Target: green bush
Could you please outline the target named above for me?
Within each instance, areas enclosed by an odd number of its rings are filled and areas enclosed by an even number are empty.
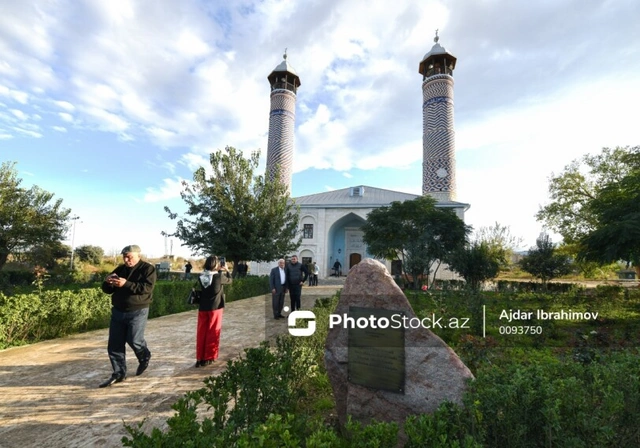
[[[149,436],[141,431],[141,424],[136,427],[125,426],[131,438],[123,437],[124,446],[138,447],[159,446],[167,447],[190,446],[224,447],[231,446],[266,446],[270,447],[289,446],[300,446],[298,434],[304,430],[304,421],[289,415],[301,397],[302,385],[308,376],[312,364],[311,353],[304,345],[298,344],[294,338],[288,336],[277,339],[275,348],[271,349],[266,341],[257,348],[246,349],[243,358],[228,361],[226,370],[217,376],[204,379],[205,387],[188,393],[172,407],[177,413],[167,421],[169,429],[164,433],[155,427]],[[202,417],[197,414],[203,409],[210,409],[211,417]]]
[[[601,357],[599,363],[583,364],[571,361],[526,365],[510,363],[500,367],[493,366],[482,371],[471,385],[465,401],[468,407],[475,407],[482,417],[486,446],[532,447],[547,446],[579,447],[640,446],[640,377],[637,366],[637,353],[618,353]]]
[[[407,439],[406,448],[420,448],[424,447],[441,448],[459,447],[464,448],[478,448],[484,446],[477,440],[482,440],[482,434],[481,417],[473,405],[465,408],[456,405],[450,402],[445,402],[432,414],[426,414],[409,416],[405,421],[404,428]]]
[[[108,300],[104,300],[103,293],[96,289],[84,289],[77,291],[48,290],[37,293],[8,296],[0,293],[0,348],[45,340],[96,328],[102,328],[108,325],[110,313],[110,306]]]
[[[545,285],[543,283],[531,281],[526,281],[498,280],[496,283],[497,290],[504,293],[513,292],[551,292],[562,293],[571,291],[573,289],[585,289],[582,287],[573,283],[568,283],[550,282]]]
[[[21,270],[0,270],[0,291],[2,292],[9,293],[13,291],[14,287],[19,286],[27,286],[32,284],[35,279],[35,275],[33,271]]]
[[[232,301],[250,297],[254,297],[266,294],[270,294],[269,281],[268,276],[248,276],[238,279],[234,279],[231,284],[225,286],[225,300]]]
[[[80,332],[109,327],[111,305],[110,297],[102,292],[100,287],[83,288],[75,283],[54,289],[44,289],[42,285],[17,287],[13,290],[22,292],[8,296],[0,292],[0,349],[63,336]],[[185,302],[194,282],[161,281],[156,283],[148,317],[152,318],[196,309]],[[248,277],[241,279],[236,279],[231,285],[225,286],[226,301],[233,301],[264,294],[268,286],[268,279],[264,277]]]

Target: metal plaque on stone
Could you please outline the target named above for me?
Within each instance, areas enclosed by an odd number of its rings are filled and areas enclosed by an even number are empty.
[[[404,394],[405,384],[405,353],[404,328],[401,324],[404,313],[387,309],[356,307],[349,307],[349,318],[354,319],[348,321],[348,380],[352,383],[376,389],[380,389]]]

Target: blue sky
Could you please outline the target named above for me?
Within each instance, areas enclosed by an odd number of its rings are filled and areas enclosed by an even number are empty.
[[[266,155],[269,105],[268,74],[281,62],[286,47],[289,61],[302,79],[297,101],[295,162],[292,189],[293,197],[358,185],[367,185],[419,194],[421,190],[422,129],[420,61],[433,45],[434,29],[439,29],[440,43],[459,59],[454,73],[457,174],[457,200],[471,204],[465,220],[476,229],[498,222],[505,225],[529,247],[543,228],[533,216],[546,201],[549,176],[583,154],[599,152],[603,146],[640,145],[637,106],[640,102],[640,3],[635,0],[596,1],[568,0],[529,2],[502,0],[459,0],[383,1],[317,1],[79,0],[0,0],[0,160],[14,161],[25,186],[35,184],[55,194],[78,217],[74,243],[100,245],[108,254],[130,243],[140,244],[147,256],[162,256],[166,243],[176,255],[190,255],[179,240],[166,240],[159,232],[176,228],[162,208],[181,210],[180,185],[215,150],[231,145],[244,151],[262,150],[261,173]]]

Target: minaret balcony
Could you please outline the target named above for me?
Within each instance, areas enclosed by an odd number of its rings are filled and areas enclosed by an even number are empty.
[[[295,84],[289,82],[283,81],[278,81],[280,82],[276,82],[271,85],[271,91],[281,89],[289,90],[295,94],[297,89]]]

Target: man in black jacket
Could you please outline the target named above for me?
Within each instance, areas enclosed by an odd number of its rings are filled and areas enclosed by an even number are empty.
[[[122,381],[126,378],[126,365],[125,352],[127,343],[132,348],[139,362],[136,375],[140,375],[147,369],[151,356],[144,335],[150,305],[157,276],[154,266],[140,259],[140,247],[136,245],[128,245],[121,251],[124,263],[116,268],[105,280],[102,284],[103,293],[111,294],[112,310],[109,332],[108,353],[113,369],[113,374],[109,379],[99,385],[99,387],[107,387]]]
[[[291,305],[291,312],[301,309],[301,292],[302,286],[307,279],[308,273],[306,266],[298,262],[298,258],[297,255],[292,255],[290,263],[285,267],[286,277],[286,281],[290,295]]]

